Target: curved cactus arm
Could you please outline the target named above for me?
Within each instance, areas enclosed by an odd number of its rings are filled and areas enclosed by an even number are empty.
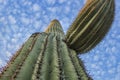
[[[77,17],[68,30],[66,36],[66,41],[69,47],[77,51],[78,52],[82,53],[86,52],[90,50],[98,44],[103,38],[108,31],[112,23],[114,16],[114,8],[115,8],[114,4],[114,0],[87,0],[87,1],[85,5],[78,15]]]

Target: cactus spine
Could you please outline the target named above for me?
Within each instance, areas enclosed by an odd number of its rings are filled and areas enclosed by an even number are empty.
[[[61,26],[61,25],[58,20],[53,20],[45,31],[46,32],[40,33],[35,33],[30,36],[30,37],[17,52],[11,59],[9,63],[5,66],[0,74],[0,80],[92,80],[92,78],[87,74],[84,66],[82,61],[77,57],[78,52],[85,52],[91,49],[103,38],[105,34],[108,30],[109,29],[113,19],[114,13],[114,0],[109,0],[111,1],[105,0],[88,0],[84,8],[82,10],[78,15],[76,19],[71,26],[66,35],[65,35]]]

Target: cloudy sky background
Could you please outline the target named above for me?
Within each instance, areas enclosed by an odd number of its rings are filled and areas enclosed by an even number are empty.
[[[69,26],[75,18],[78,13],[84,4],[85,2],[85,0],[39,0],[0,0],[0,65],[1,67],[4,66],[9,59],[20,47],[29,37],[32,33],[36,32],[40,32],[44,31],[50,22],[50,21],[54,19],[58,19],[62,25],[65,32],[66,32]],[[89,74],[93,77],[94,80],[120,80],[120,0],[116,0],[116,12],[115,19],[114,21],[111,29],[107,35],[101,43],[95,48],[89,52],[83,55],[80,55],[80,56],[85,63],[86,69],[87,69]]]

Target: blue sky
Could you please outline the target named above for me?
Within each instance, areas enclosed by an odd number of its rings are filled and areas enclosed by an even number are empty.
[[[0,0],[0,66],[4,66],[9,59],[20,47],[29,37],[32,33],[36,32],[40,32],[44,31],[50,22],[50,21],[54,19],[58,19],[62,25],[65,32],[66,32],[68,28],[84,4],[85,2],[85,0],[39,0]],[[94,49],[87,53],[82,55],[79,55],[85,63],[86,69],[87,69],[89,74],[93,77],[94,80],[120,80],[120,34],[120,0],[116,0],[116,7],[115,18],[112,27],[107,35],[101,43],[94,48]]]

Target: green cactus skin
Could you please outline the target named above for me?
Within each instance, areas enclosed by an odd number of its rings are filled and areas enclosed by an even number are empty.
[[[26,42],[20,50],[18,52],[20,53],[16,56],[15,56],[14,60],[11,60],[11,61],[6,69],[7,70],[4,70],[0,76],[0,80],[92,80],[90,76],[86,73],[86,71],[82,62],[78,57],[75,51],[69,48],[68,47],[64,41],[65,37],[63,30],[58,20],[53,20],[50,24],[48,28],[45,32],[41,33],[36,33],[31,36]],[[58,32],[60,33],[57,33]]]
[[[113,20],[114,12],[114,0],[88,0],[84,8],[82,10],[78,15],[78,16],[71,26],[66,35],[64,33],[61,25],[57,19],[53,20],[45,31],[45,32],[32,34],[29,38],[16,53],[11,59],[6,66],[5,66],[0,74],[0,80],[92,80],[92,79],[86,72],[84,65],[82,61],[77,55],[80,54],[77,52],[85,52],[93,48],[104,36],[110,27],[111,24]]]
[[[38,35],[34,36],[31,36],[27,41],[22,47],[16,54],[16,55],[13,56],[13,57],[8,64],[3,70],[0,75],[0,77],[1,75],[0,80],[9,80],[16,76],[17,73],[23,64],[26,58],[29,54],[29,53],[31,50],[36,40],[37,36]]]
[[[98,44],[103,38],[108,31],[112,23],[114,16],[114,0],[87,0],[87,2],[85,6],[78,15],[77,17],[71,26],[68,30],[66,36],[66,41],[70,48],[71,48],[77,51],[78,52],[82,53],[86,52],[90,50]]]

